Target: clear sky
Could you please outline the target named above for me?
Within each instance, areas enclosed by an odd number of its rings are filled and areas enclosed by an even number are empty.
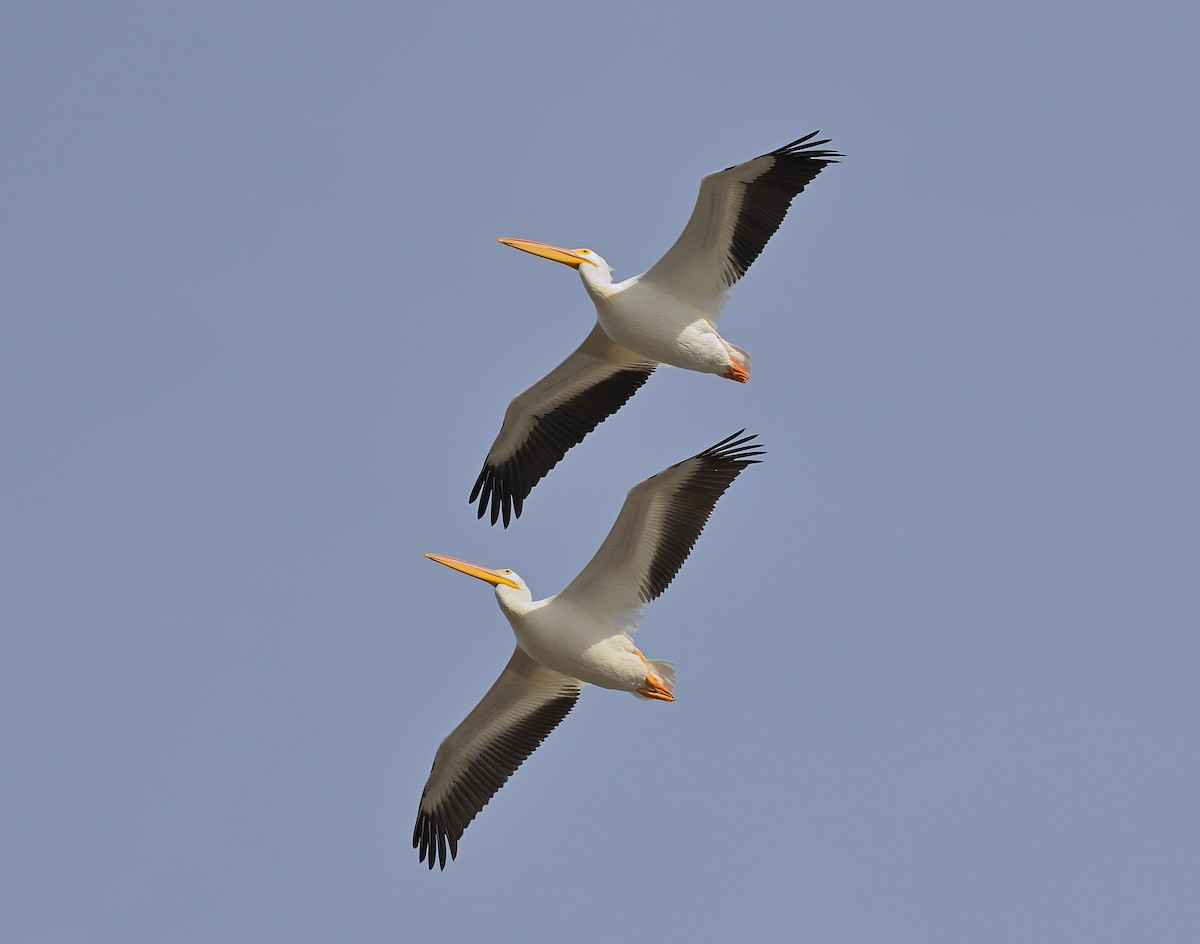
[[[1200,939],[1200,690],[1200,319],[1196,5],[1180,3],[614,3],[575,4],[11,3],[0,17],[0,580],[0,939],[13,942],[552,940],[799,940],[829,942],[1189,942]],[[513,640],[488,588],[422,558],[430,550],[519,570],[539,597],[559,591],[593,553],[634,483],[744,426],[760,434],[771,454],[734,483],[674,586],[644,613],[639,646],[679,667],[678,701],[670,706],[594,689],[464,834],[457,863],[430,875],[410,848],[412,821],[435,748],[499,673]],[[749,385],[668,369],[554,469],[507,532],[477,522],[466,498],[508,400],[581,341],[594,316],[573,272],[496,244],[502,235],[594,248],[625,278],[651,265],[683,227],[700,177],[821,128],[847,156],[813,183],[730,300],[722,330],[755,358]]]

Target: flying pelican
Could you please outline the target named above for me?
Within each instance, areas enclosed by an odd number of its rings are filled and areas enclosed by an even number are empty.
[[[702,531],[718,499],[746,466],[760,461],[760,444],[742,430],[688,459],[667,468],[631,489],[612,529],[590,562],[561,593],[536,602],[524,580],[510,569],[491,569],[443,555],[426,554],[430,559],[494,585],[496,598],[516,637],[515,651],[494,686],[439,746],[421,798],[412,843],[430,869],[456,857],[458,842],[467,826],[521,764],[573,708],[585,683],[634,694],[640,698],[674,701],[674,671],[672,663],[646,659],[630,638],[644,605],[660,596],[677,574]]]
[[[596,426],[627,402],[661,362],[746,383],[750,375],[749,354],[718,334],[716,327],[730,287],[747,271],[781,223],[794,197],[841,153],[820,149],[829,139],[813,141],[816,131],[769,153],[703,178],[692,216],[672,248],[645,273],[614,283],[611,266],[592,249],[567,249],[526,239],[501,238],[499,242],[576,268],[596,309],[597,323],[579,348],[547,375],[512,400],[468,500],[478,503],[477,517],[482,518],[489,507],[492,526],[501,517],[506,528],[538,481]]]

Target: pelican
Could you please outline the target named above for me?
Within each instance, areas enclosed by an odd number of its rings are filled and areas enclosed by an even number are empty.
[[[575,268],[596,308],[597,323],[580,346],[555,369],[511,401],[468,500],[478,503],[477,518],[489,510],[492,526],[501,517],[506,528],[538,481],[576,444],[635,394],[660,363],[718,375],[744,384],[750,377],[750,355],[718,334],[717,325],[730,287],[744,275],[781,223],[794,197],[841,153],[820,149],[829,139],[813,141],[816,131],[773,151],[703,178],[692,216],[671,249],[645,273],[614,283],[610,265],[593,249],[568,249],[527,239],[500,238],[501,243]]]
[[[526,581],[510,569],[490,569],[449,556],[427,553],[428,558],[493,585],[498,603],[516,638],[516,647],[505,669],[480,702],[439,746],[421,797],[412,844],[430,869],[456,857],[458,842],[467,826],[521,764],[573,708],[585,683],[632,694],[643,699],[674,701],[674,670],[671,663],[645,658],[629,634],[636,629],[643,606],[661,595],[677,574],[702,531],[718,499],[744,468],[759,461],[760,444],[742,430],[692,457],[670,467],[631,489],[612,529],[590,562],[561,593],[535,602]]]

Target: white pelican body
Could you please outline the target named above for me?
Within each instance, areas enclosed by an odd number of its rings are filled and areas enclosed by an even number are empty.
[[[512,628],[518,646],[537,663],[562,674],[599,687],[673,701],[668,686],[660,684],[666,693],[647,694],[657,690],[648,679],[648,669],[651,665],[634,645],[630,633],[637,629],[637,614],[598,613],[567,594],[560,594],[534,603],[527,587],[518,591],[499,583],[496,588],[497,600]]]
[[[611,269],[604,260],[593,252],[588,254],[593,266],[579,266],[580,277],[595,305],[598,324],[608,336],[619,344],[657,362],[705,373],[711,373],[743,382],[749,378],[749,354],[742,349],[728,343],[717,332],[716,324],[727,295],[723,290],[716,299],[707,299],[706,305],[686,299],[657,281],[648,273],[617,283],[611,282]]]
[[[688,556],[719,498],[742,470],[762,454],[753,438],[739,433],[631,488],[612,530],[590,562],[561,593],[535,602],[525,581],[511,570],[491,569],[443,555],[427,554],[431,559],[494,585],[498,604],[511,625],[517,643],[514,653],[496,683],[439,747],[419,807],[412,843],[430,869],[455,857],[459,838],[477,813],[573,707],[585,683],[666,702],[674,701],[674,670],[671,663],[645,659],[629,634],[636,630],[642,607],[665,591]]]
[[[645,273],[614,283],[610,265],[591,249],[570,249],[525,239],[502,238],[502,243],[576,268],[596,308],[597,324],[578,349],[546,376],[512,400],[470,495],[480,518],[489,510],[493,526],[501,517],[506,528],[536,483],[597,425],[628,401],[661,362],[746,383],[751,375],[748,352],[725,340],[716,329],[731,286],[743,276],[782,222],[793,198],[840,154],[819,148],[828,141],[813,141],[814,133],[768,153],[705,177],[689,222],[670,250]]]

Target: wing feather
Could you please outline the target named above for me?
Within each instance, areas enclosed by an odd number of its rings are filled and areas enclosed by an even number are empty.
[[[468,825],[516,770],[573,708],[581,691],[580,681],[541,666],[518,647],[500,676],[479,703],[439,746],[420,802],[413,837],[413,846],[431,870],[436,862],[444,869],[447,861],[456,857],[458,842]]]
[[[794,198],[829,164],[837,162],[840,152],[821,149],[830,139],[812,140],[819,132],[813,132],[769,153],[704,177],[693,212],[675,245],[641,278],[662,284],[673,293],[699,303],[719,297],[742,277],[780,226]]]
[[[563,458],[564,454],[637,393],[658,364],[613,342],[597,324],[581,346],[545,377],[513,399],[507,408],[501,429],[488,454],[468,500],[478,503],[477,517],[482,518],[489,508],[492,526],[502,517],[504,527],[521,514],[523,502],[537,483]]]
[[[677,575],[702,532],[718,500],[745,467],[761,461],[755,457],[765,454],[753,434],[745,435],[743,429],[694,456],[660,472],[631,489],[611,531],[587,566],[559,595],[582,605],[603,606],[632,614],[663,593]]]

